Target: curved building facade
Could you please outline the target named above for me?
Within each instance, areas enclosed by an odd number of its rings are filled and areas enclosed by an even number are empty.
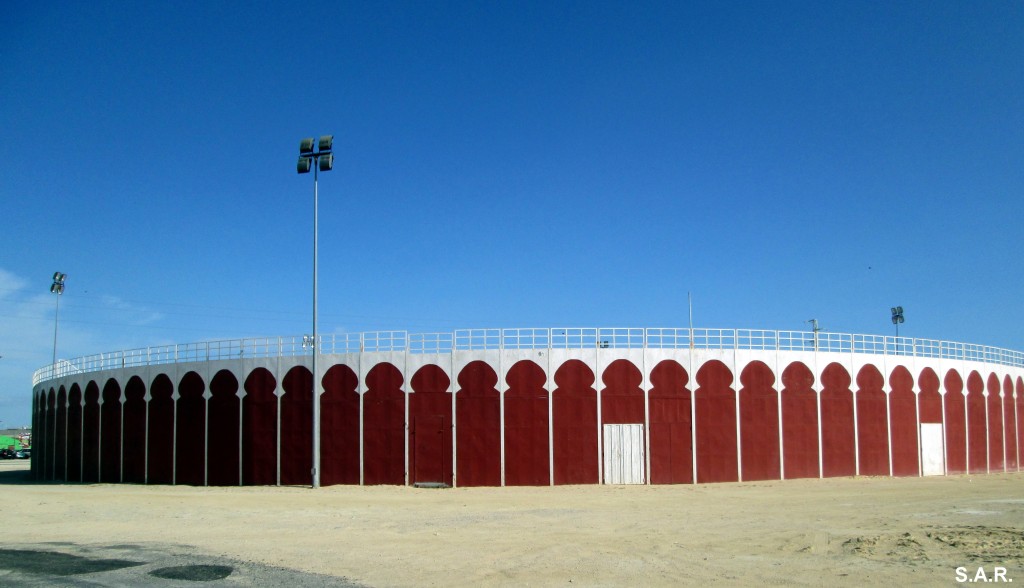
[[[1019,471],[1024,445],[1024,353],[982,346],[911,338],[784,331],[596,328],[465,330],[436,334],[409,334],[401,331],[337,335],[320,339],[318,403],[313,391],[312,352],[297,338],[269,338],[164,346],[83,357],[41,369],[34,375],[32,472],[39,479],[84,482],[215,485],[311,485],[316,463],[321,484],[496,486],[612,483],[677,484],[849,476],[910,476]]]

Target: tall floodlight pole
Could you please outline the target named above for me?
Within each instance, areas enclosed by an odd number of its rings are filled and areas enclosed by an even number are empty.
[[[891,319],[896,328],[896,343],[897,351],[899,348],[899,324],[904,322],[903,307],[901,306],[897,306],[895,307],[891,307]]]
[[[50,291],[56,295],[55,323],[53,353],[52,366],[55,371],[56,359],[57,339],[59,319],[59,303],[60,297],[64,291],[65,287],[66,274],[56,271],[53,275],[53,282]]]
[[[322,384],[320,380],[318,368],[318,359],[320,348],[317,330],[318,319],[317,312],[318,270],[318,171],[329,171],[333,169],[334,156],[332,152],[333,135],[320,136],[316,149],[314,149],[314,138],[305,138],[300,141],[300,151],[297,167],[298,174],[308,173],[312,167],[314,174],[313,227],[313,288],[312,339],[313,357],[312,361],[313,395],[313,462],[311,474],[312,479],[311,484],[314,489],[320,487],[320,395]]]

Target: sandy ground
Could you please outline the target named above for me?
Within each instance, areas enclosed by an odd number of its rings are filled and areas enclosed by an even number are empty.
[[[509,585],[609,586],[717,584],[724,585],[957,585],[957,566],[974,579],[980,566],[990,581],[1001,566],[1007,579],[1024,584],[1024,473],[919,479],[862,478],[681,486],[589,486],[525,488],[419,489],[399,487],[222,488],[34,483],[26,479],[25,462],[0,462],[0,484],[6,491],[0,524],[3,547],[72,545],[98,549],[127,544],[164,550],[177,548],[238,561],[317,574],[325,585],[337,580],[372,586]]]

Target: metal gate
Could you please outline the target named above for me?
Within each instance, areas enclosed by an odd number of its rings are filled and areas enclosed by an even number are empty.
[[[640,424],[606,424],[603,428],[603,450],[604,483],[609,484],[645,484],[645,455],[644,426]]]
[[[444,418],[440,416],[429,415],[415,418],[412,434],[413,463],[412,484],[442,484],[447,483],[445,473],[445,450],[443,446],[444,424]]]
[[[921,423],[920,428],[922,474],[926,476],[935,475],[945,475],[943,431],[944,424],[927,424]]]

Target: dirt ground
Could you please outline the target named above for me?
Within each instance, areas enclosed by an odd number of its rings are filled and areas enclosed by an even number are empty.
[[[1024,584],[1024,474],[895,479],[859,478],[678,486],[587,486],[524,488],[421,489],[401,487],[225,488],[39,483],[28,481],[25,462],[0,462],[0,484],[8,501],[0,519],[0,543],[12,550],[21,545],[73,545],[100,548],[126,544],[166,548],[170,546],[276,569],[284,568],[369,586],[446,586],[457,585],[607,586],[719,584],[724,585],[957,585],[958,573],[975,580],[979,567],[990,581],[1002,567],[1005,579]]]

